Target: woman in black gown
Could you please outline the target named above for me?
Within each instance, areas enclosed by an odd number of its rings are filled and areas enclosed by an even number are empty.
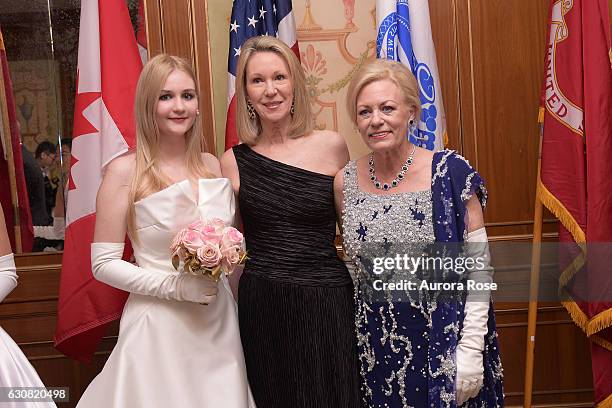
[[[258,408],[279,407],[355,407],[359,405],[358,366],[354,336],[354,310],[352,281],[346,268],[337,255],[334,243],[336,220],[333,197],[333,175],[348,162],[348,150],[342,137],[331,131],[314,131],[304,74],[296,57],[284,43],[272,37],[253,37],[242,46],[236,85],[238,135],[243,143],[226,152],[221,161],[223,174],[231,179],[238,198],[249,257],[239,283],[239,321],[249,380]]]

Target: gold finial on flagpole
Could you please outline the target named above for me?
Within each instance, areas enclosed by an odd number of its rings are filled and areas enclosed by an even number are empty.
[[[310,31],[315,30],[320,30],[323,28],[322,27],[315,23],[310,10],[311,4],[310,5],[310,0],[305,0],[305,9],[306,9],[304,18],[302,22],[298,28],[301,30],[306,30]]]

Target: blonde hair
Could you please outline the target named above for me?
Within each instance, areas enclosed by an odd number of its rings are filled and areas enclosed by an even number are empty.
[[[416,122],[420,116],[421,107],[420,102],[418,84],[412,72],[405,66],[398,62],[384,59],[377,59],[366,63],[362,66],[351,80],[348,87],[346,103],[350,118],[356,125],[357,121],[357,98],[364,87],[374,82],[382,80],[390,80],[399,88],[406,104],[413,106],[415,110],[415,118]]]
[[[268,36],[256,36],[247,40],[242,46],[237,68],[236,91],[236,127],[238,136],[241,142],[251,145],[255,143],[262,130],[259,117],[255,114],[255,119],[250,118],[247,110],[246,69],[250,58],[257,53],[264,52],[270,52],[279,56],[287,64],[294,88],[294,112],[289,126],[288,137],[297,138],[309,134],[313,129],[313,124],[310,100],[306,86],[306,81],[304,72],[299,61],[291,49],[279,39]]]
[[[194,81],[198,102],[199,96],[197,82],[193,69],[187,61],[179,57],[164,54],[160,54],[149,60],[142,70],[137,85],[135,97],[136,145],[136,163],[134,176],[132,180],[129,199],[128,229],[134,233],[134,206],[136,202],[153,193],[161,190],[171,185],[171,180],[163,174],[160,168],[158,159],[159,155],[160,137],[159,129],[156,120],[156,111],[161,91],[169,75],[175,70],[184,72]],[[201,157],[202,147],[205,147],[202,132],[201,115],[196,115],[193,126],[185,133],[186,143],[186,163],[189,174],[196,178],[212,178],[216,177],[205,167]]]

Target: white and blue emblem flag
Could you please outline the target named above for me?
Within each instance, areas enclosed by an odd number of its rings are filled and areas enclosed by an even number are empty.
[[[376,15],[378,31],[377,36],[377,57],[395,60],[410,68],[418,82],[422,112],[421,117],[416,128],[410,130],[410,141],[417,145],[432,150],[440,150],[444,148],[446,131],[445,117],[434,45],[431,30],[428,0],[376,0]]]

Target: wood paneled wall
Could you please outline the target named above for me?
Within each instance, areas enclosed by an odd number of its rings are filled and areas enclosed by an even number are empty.
[[[542,78],[548,2],[544,1],[500,0],[482,1],[470,0],[430,1],[433,34],[437,52],[449,135],[449,147],[459,150],[485,178],[490,197],[485,215],[490,236],[525,238],[532,232],[539,135],[537,119]],[[555,223],[549,215],[546,223]]]
[[[70,387],[70,402],[57,405],[61,407],[74,407],[84,389],[101,369],[115,343],[118,324],[114,325],[109,332],[109,336],[105,337],[91,364],[82,364],[69,359],[53,347],[53,338],[57,313],[57,304],[61,263],[61,254],[42,253],[16,255],[17,272],[19,276],[19,285],[0,305],[0,325],[17,343],[29,359],[47,387]]]
[[[200,91],[200,110],[202,117],[205,146],[204,150],[216,154],[216,138],[210,57],[207,9],[207,0],[145,0],[145,8],[149,53],[150,58],[162,52],[183,57],[191,61],[196,73]]]
[[[539,132],[537,117],[540,85],[542,77],[548,0],[437,0],[429,2],[446,112],[450,147],[461,151],[486,179],[490,197],[485,216],[490,240],[530,241],[532,228]],[[71,386],[72,402],[63,406],[74,406],[81,392],[101,368],[116,340],[117,325],[105,339],[92,364],[83,365],[67,359],[53,348],[51,339],[54,331],[61,257],[57,255],[36,254],[17,257],[20,285],[0,307],[0,324],[20,345],[48,386]],[[559,304],[542,304],[539,309],[535,369],[534,402],[551,406],[590,406],[593,397],[588,341]],[[208,150],[213,152],[215,144],[206,0],[145,0],[149,51],[152,56],[164,51],[191,59],[196,69],[201,90],[201,104]],[[527,316],[527,303],[498,303],[496,308],[508,406],[520,406],[522,402]],[[554,239],[557,224],[550,214],[546,214],[545,231],[549,239]]]

